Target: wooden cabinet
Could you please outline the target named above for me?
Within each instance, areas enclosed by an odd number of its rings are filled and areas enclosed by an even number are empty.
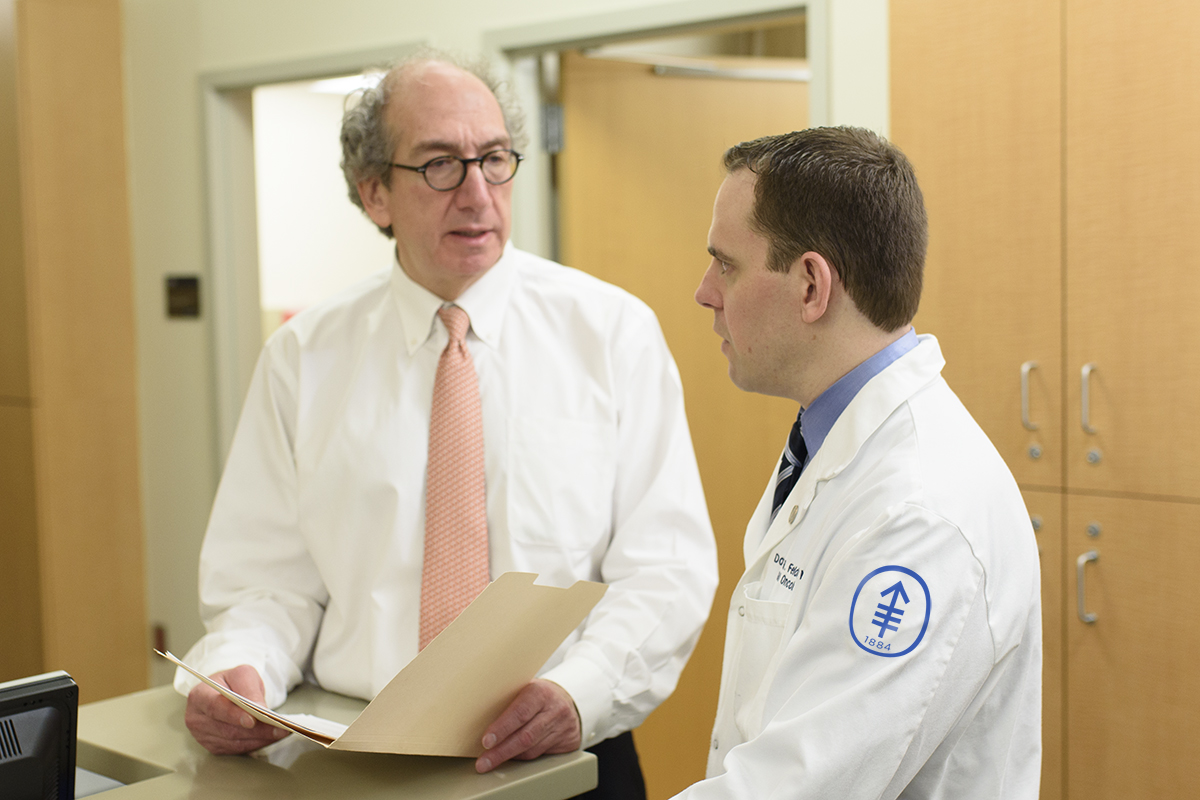
[[[1074,488],[1200,499],[1200,322],[1200,158],[1196,133],[1200,120],[1200,4],[1185,2],[1124,3],[1072,0],[1066,4],[1065,129],[1066,396],[1069,410],[1067,484]],[[1090,422],[1096,433],[1085,433],[1080,423],[1081,367],[1094,362],[1090,393]]]
[[[0,27],[12,23],[16,46],[8,51],[0,45],[0,83],[9,81],[9,55],[15,51],[15,106],[0,86],[0,117],[16,111],[19,148],[0,137],[0,182],[13,176],[12,164],[20,163],[20,210],[12,208],[11,186],[0,192],[1,235],[11,237],[0,249],[0,289],[24,292],[5,296],[0,334],[13,337],[0,349],[0,545],[0,681],[58,669],[67,670],[77,682],[83,703],[146,688],[150,657],[146,621],[138,452],[136,344],[126,176],[120,3],[115,0],[85,0],[69,3],[28,0],[0,5]]]
[[[1062,487],[1062,365],[1061,89],[1057,74],[1061,51],[1059,11],[1042,0],[989,4],[937,0],[892,4],[892,138],[912,160],[924,193],[930,220],[930,243],[917,331],[936,334],[948,362],[943,375],[993,441],[1022,486]],[[1022,424],[1022,365],[1028,363],[1028,426]]]
[[[1070,0],[1058,5],[1031,0],[994,4],[902,0],[892,5],[892,137],[914,162],[930,212],[930,251],[918,330],[938,334],[947,357],[946,378],[991,437],[1022,486],[1031,515],[1041,517],[1045,657],[1042,797],[1081,800],[1195,797],[1191,768],[1200,749],[1200,703],[1192,689],[1200,647],[1189,637],[1200,616],[1190,597],[1200,551],[1200,324],[1200,149],[1195,146],[1200,100],[1200,5],[1178,2],[1139,4]],[[1028,363],[1028,396],[1023,404],[1020,366]],[[1099,556],[1077,567],[1077,558],[1094,551]],[[1084,609],[1077,592],[1084,575]]]
[[[1067,764],[1070,800],[1126,800],[1130,798],[1195,798],[1198,793],[1195,771],[1200,750],[1200,697],[1194,687],[1200,656],[1200,608],[1195,601],[1195,578],[1200,572],[1200,504],[1072,495],[1067,498],[1067,579],[1066,651],[1068,707]],[[1095,615],[1094,622],[1084,623],[1079,616],[1084,612]],[[1096,559],[1078,566],[1079,557],[1096,554]],[[1081,577],[1086,591],[1078,591]]]

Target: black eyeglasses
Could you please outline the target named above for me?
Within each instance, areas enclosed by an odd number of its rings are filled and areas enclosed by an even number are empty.
[[[404,169],[421,173],[429,186],[436,191],[450,191],[459,187],[465,180],[468,164],[479,163],[484,180],[493,185],[500,185],[508,182],[515,176],[518,166],[525,156],[510,149],[498,149],[470,159],[453,156],[440,156],[416,167],[390,162],[391,167]]]

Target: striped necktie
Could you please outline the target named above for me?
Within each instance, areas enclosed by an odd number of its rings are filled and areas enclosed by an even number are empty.
[[[792,426],[789,436],[780,464],[773,500],[772,522],[783,505],[802,472],[807,455],[806,445],[802,434],[801,419],[802,409]]]

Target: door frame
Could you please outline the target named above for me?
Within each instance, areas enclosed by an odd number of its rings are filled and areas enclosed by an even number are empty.
[[[889,102],[888,0],[742,0],[734,10],[729,0],[685,0],[662,5],[573,17],[540,24],[508,27],[484,32],[483,50],[499,62],[553,51],[591,47],[626,40],[687,33],[724,25],[762,23],[803,12],[807,15],[807,53],[813,75],[810,90],[810,120],[813,126],[851,124],[867,127],[885,136],[888,132]]]
[[[252,109],[252,91],[257,86],[350,74],[386,64],[413,54],[427,43],[421,39],[386,47],[203,74],[198,85],[203,129],[208,286],[204,294],[211,311],[212,365],[215,419],[216,481],[220,478],[252,374],[262,347]]]
[[[735,9],[729,0],[685,0],[655,6],[576,16],[539,24],[485,30],[482,39],[484,55],[505,69],[525,113],[527,128],[533,135],[522,173],[526,179],[514,188],[513,239],[529,250],[550,258],[556,256],[556,212],[550,157],[536,138],[543,128],[539,59],[544,54],[603,45],[620,41],[698,32],[716,27],[763,23],[804,12],[806,16],[806,47],[811,75],[809,83],[809,118],[811,126],[854,125],[868,128],[886,137],[890,131],[889,0],[740,0]]]

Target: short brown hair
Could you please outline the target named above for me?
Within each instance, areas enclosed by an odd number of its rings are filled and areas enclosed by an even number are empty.
[[[889,332],[909,323],[916,314],[920,298],[927,239],[927,221],[921,192],[911,164],[899,149],[869,130],[847,127],[813,128],[741,143],[726,151],[723,164],[730,173],[745,167],[757,176],[752,224],[769,240],[768,268],[785,273],[804,252],[815,251],[830,261],[855,306],[876,326]]]

